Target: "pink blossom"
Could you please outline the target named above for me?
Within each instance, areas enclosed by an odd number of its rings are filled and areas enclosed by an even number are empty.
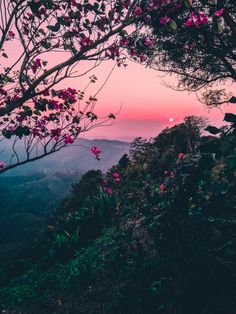
[[[163,25],[169,23],[173,20],[169,17],[165,16],[164,16],[162,17],[161,17],[159,21],[161,22],[159,23]]]
[[[86,37],[81,40],[81,44],[83,47],[90,46],[94,43],[93,42],[92,39],[91,41],[89,37]]]
[[[134,15],[136,16],[140,16],[142,14],[142,10],[141,7],[137,6],[134,10]]]
[[[34,74],[38,71],[36,70],[41,67],[41,59],[38,58],[36,59],[32,62],[31,68]]]
[[[205,14],[201,13],[199,14],[199,18],[202,24],[207,24],[208,20],[208,18]]]
[[[160,190],[163,191],[165,190],[165,186],[163,182],[160,186]]]
[[[42,5],[39,9],[39,11],[38,11],[40,15],[45,15],[46,13],[46,8],[43,6]]]
[[[129,40],[124,38],[120,40],[120,46],[128,46],[129,42]]]
[[[65,135],[64,142],[66,145],[69,144],[75,143],[74,142],[74,138],[73,138],[69,135]]]
[[[142,54],[141,56],[140,54],[140,62],[145,62],[147,59],[148,58],[146,54]]]
[[[131,56],[137,56],[138,55],[138,51],[134,48],[133,47],[130,51]]]
[[[181,159],[185,156],[184,155],[183,153],[179,153],[178,158]]]
[[[9,31],[8,33],[8,37],[11,39],[13,39],[15,37],[15,33],[13,31]]]
[[[221,10],[216,11],[213,15],[213,16],[220,17],[222,16],[224,12],[224,8],[219,9]]]
[[[0,161],[0,169],[1,169],[7,166],[6,165],[3,161],[2,161]]]
[[[6,96],[7,95],[7,91],[2,88],[0,88],[0,95],[2,95]]]
[[[100,160],[100,155],[102,151],[97,147],[95,146],[94,145],[91,149],[92,154],[94,154],[96,159],[99,160]]]
[[[168,175],[168,171],[166,171],[168,170],[164,171],[164,175]]]
[[[153,42],[153,40],[148,36],[144,38],[144,45],[146,46],[150,46]]]
[[[111,175],[115,178],[119,178],[119,174],[116,172]]]

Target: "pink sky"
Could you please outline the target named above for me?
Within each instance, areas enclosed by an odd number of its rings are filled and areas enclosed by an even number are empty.
[[[98,96],[98,101],[96,109],[98,113],[104,114],[112,112],[114,113],[118,111],[122,102],[122,109],[118,116],[114,126],[96,128],[85,135],[86,138],[130,139],[137,136],[148,137],[155,136],[161,130],[166,127],[181,122],[184,117],[188,115],[199,115],[208,117],[211,122],[218,125],[222,124],[224,112],[229,112],[236,113],[236,105],[232,104],[227,106],[222,106],[221,110],[215,109],[210,111],[201,103],[197,99],[195,94],[189,94],[186,92],[178,92],[164,86],[162,82],[175,82],[177,78],[169,77],[160,78],[161,74],[138,64],[130,63],[126,69],[120,68],[116,68],[107,83]],[[110,71],[112,67],[112,63],[106,62],[93,72],[97,75],[98,81],[95,87],[99,88]],[[73,82],[73,86],[81,84],[81,80],[77,82]],[[172,123],[168,120],[171,118],[175,119]]]
[[[167,76],[160,78],[161,74],[142,65],[130,62],[126,69],[116,67],[114,71],[104,87],[99,94],[95,113],[105,115],[118,112],[122,103],[122,108],[113,126],[96,128],[82,136],[88,138],[124,139],[129,140],[135,137],[140,136],[148,138],[156,135],[164,128],[175,124],[181,122],[184,117],[188,115],[199,115],[208,117],[212,124],[221,125],[224,116],[224,112],[229,112],[236,113],[236,105],[232,104],[227,106],[222,106],[221,110],[215,109],[209,112],[203,104],[198,101],[195,94],[189,94],[186,92],[178,92],[164,86],[163,83],[167,83],[176,82],[176,78]],[[60,84],[60,88],[69,86],[82,90],[87,83],[90,75],[95,74],[98,78],[98,82],[86,93],[87,97],[94,94],[101,86],[114,65],[113,61],[105,62],[85,76],[75,79],[71,79]],[[48,66],[50,67],[68,57],[68,54],[64,53],[50,57]],[[9,61],[4,61],[11,63],[21,52],[15,53],[17,47],[11,46],[8,51],[9,55]],[[86,62],[80,63],[77,68],[83,72],[85,70],[91,67],[92,63]],[[175,120],[172,122],[168,121],[171,117]],[[231,90],[234,88],[230,86]]]

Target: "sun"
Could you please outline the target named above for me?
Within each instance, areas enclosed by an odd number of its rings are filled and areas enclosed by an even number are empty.
[[[169,122],[173,122],[174,120],[174,118],[169,118]]]

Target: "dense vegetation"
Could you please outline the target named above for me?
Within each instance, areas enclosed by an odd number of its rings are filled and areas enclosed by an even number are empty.
[[[183,123],[164,130],[155,138],[148,141],[138,138],[131,145],[130,156],[124,155],[117,164],[110,169],[104,177],[100,171],[91,171],[84,175],[79,183],[73,185],[71,193],[48,223],[47,230],[29,247],[8,258],[1,261],[0,292],[0,302],[2,309],[14,310],[18,313],[76,313],[101,314],[120,313],[209,314],[234,314],[236,307],[236,272],[235,268],[236,256],[236,221],[235,217],[236,199],[236,115],[226,113],[225,120],[229,126],[219,129],[212,126],[207,127],[210,136],[202,132],[205,124],[204,119],[193,117],[186,117]]]

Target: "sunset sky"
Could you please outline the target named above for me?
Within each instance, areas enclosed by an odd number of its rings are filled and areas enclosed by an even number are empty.
[[[149,138],[156,135],[164,128],[175,124],[181,122],[184,117],[188,115],[199,115],[208,117],[212,124],[221,125],[224,116],[224,112],[229,112],[236,113],[236,105],[234,104],[223,106],[219,109],[215,109],[210,111],[201,103],[197,99],[195,94],[189,94],[186,92],[179,92],[164,86],[164,83],[177,83],[176,77],[165,76],[140,64],[129,62],[127,68],[123,68],[116,67],[106,84],[98,96],[98,102],[95,110],[97,114],[104,115],[120,111],[113,126],[100,127],[83,134],[82,137],[87,138],[96,138],[113,139],[130,140],[138,136]],[[114,61],[106,61],[93,70],[88,74],[79,78],[74,78],[60,83],[57,88],[71,87],[82,90],[88,82],[88,77],[94,74],[98,77],[97,83],[85,93],[87,97],[94,95],[104,82],[114,66]],[[50,55],[48,66],[48,68],[62,61],[69,56],[67,52],[55,55]],[[20,55],[20,49],[16,55],[16,48],[12,43],[8,49],[9,59],[5,61],[10,63]],[[93,63],[85,61],[77,65],[77,69],[82,73],[91,67]],[[228,87],[233,91],[233,86]]]
[[[188,115],[199,115],[208,117],[211,122],[221,126],[224,115],[224,112],[229,112],[236,113],[236,105],[232,104],[227,106],[222,106],[221,110],[215,109],[210,111],[201,103],[197,99],[195,94],[189,94],[186,92],[178,92],[166,87],[163,83],[173,83],[177,81],[175,77],[161,77],[161,73],[158,73],[141,65],[130,62],[127,68],[116,68],[109,79],[107,83],[98,96],[98,101],[96,109],[98,113],[104,114],[112,112],[114,113],[118,112],[122,103],[122,108],[114,125],[109,127],[103,127],[97,128],[84,135],[87,138],[130,139],[137,136],[148,137],[155,136],[159,131],[168,126],[181,122],[184,117]],[[95,71],[91,72],[96,74],[98,78],[97,84],[93,87],[95,91],[100,87],[112,68],[112,63],[106,62]],[[85,78],[81,79],[77,82],[73,81],[73,86],[80,85]]]

